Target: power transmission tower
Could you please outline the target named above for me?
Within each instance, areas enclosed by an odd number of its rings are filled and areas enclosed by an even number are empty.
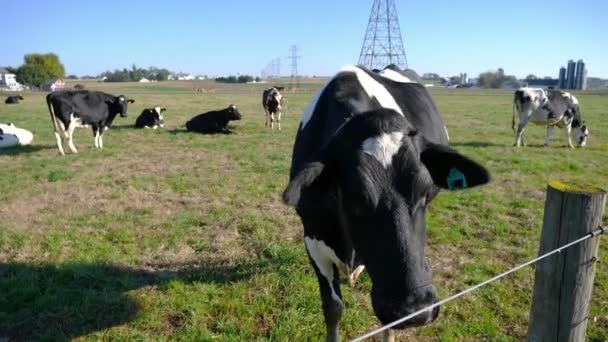
[[[288,57],[291,61],[291,74],[290,79],[289,88],[294,90],[298,88],[300,83],[300,78],[298,70],[298,61],[301,57],[298,53],[298,49],[296,45],[292,45],[290,49],[290,54]]]
[[[365,66],[370,69],[381,69],[391,64],[394,64],[405,70],[408,66],[403,44],[395,1],[393,0],[374,0],[370,17],[359,60],[359,64]]]

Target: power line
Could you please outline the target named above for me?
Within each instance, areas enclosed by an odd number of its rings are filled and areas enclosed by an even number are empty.
[[[289,88],[298,87],[299,87],[300,79],[298,68],[298,61],[302,56],[298,55],[298,49],[296,45],[292,45],[289,50],[290,54],[288,57],[290,59],[291,63],[291,71]]]

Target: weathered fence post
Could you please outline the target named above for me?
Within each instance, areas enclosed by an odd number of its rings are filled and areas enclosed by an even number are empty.
[[[539,262],[536,267],[534,292],[527,338],[527,342],[548,341],[554,342],[569,341],[584,341],[587,324],[587,317],[594,278],[599,244],[599,238],[592,238]],[[548,184],[539,256],[584,236],[601,225],[601,221],[606,201],[606,192],[602,189],[565,183],[560,181],[553,181]]]

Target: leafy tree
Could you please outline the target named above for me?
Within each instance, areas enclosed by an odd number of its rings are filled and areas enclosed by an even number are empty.
[[[165,69],[158,69],[156,72],[155,77],[156,75],[155,79],[158,81],[166,81],[171,74],[171,73],[169,70]]]
[[[510,81],[515,81],[518,79],[514,76],[510,75],[505,75],[503,69],[499,68],[497,72],[490,71],[479,74],[479,86],[483,88],[500,88],[503,83]]]
[[[58,55],[51,53],[46,54],[28,54],[24,56],[25,65],[31,64],[35,64],[42,65],[47,73],[52,78],[65,78],[65,69],[63,65],[60,61]]]
[[[528,80],[535,80],[539,78],[537,76],[533,74],[528,74],[530,75],[527,75],[525,79]]]
[[[24,84],[27,84],[39,87],[50,79],[53,78],[65,78],[65,69],[58,56],[54,53],[42,54],[35,53],[33,54],[26,54],[24,57],[24,64],[15,70],[12,68],[16,75],[17,81]]]

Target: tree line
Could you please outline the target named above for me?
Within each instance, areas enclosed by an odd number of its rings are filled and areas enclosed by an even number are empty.
[[[254,82],[252,81],[260,82],[262,78],[258,77],[254,77],[250,75],[239,75],[241,76],[237,76],[219,77],[215,79],[216,82],[225,83],[245,83]]]
[[[123,70],[117,69],[113,71],[108,71],[104,72],[97,77],[102,78],[106,77],[105,82],[135,82],[139,81],[143,78],[146,78],[150,80],[162,81],[166,81],[172,73],[168,70],[163,68],[151,67],[147,69],[139,68],[134,64],[133,64],[130,69],[125,68],[121,69]]]

